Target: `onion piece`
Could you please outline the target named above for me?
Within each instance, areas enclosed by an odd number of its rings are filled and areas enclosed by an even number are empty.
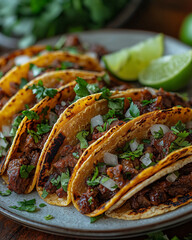
[[[98,115],[94,117],[91,119],[91,126],[93,130],[96,126],[100,125],[103,125],[104,124],[103,119],[104,118],[100,115]]]
[[[86,56],[87,55],[93,58],[97,59],[97,54],[94,52],[86,52]]]
[[[3,125],[2,128],[2,133],[4,137],[9,137],[10,135],[11,127],[6,125]]]
[[[5,139],[1,138],[0,141],[0,147],[4,148],[5,149],[8,145],[8,143]]]
[[[26,55],[22,55],[15,57],[14,61],[15,63],[15,65],[21,65],[27,63],[30,59],[30,57]]]
[[[129,108],[125,113],[125,118],[132,118],[132,114],[131,116],[130,111]]]
[[[102,185],[111,191],[117,190],[116,189],[116,185],[115,181],[105,176],[102,176],[101,180],[100,181],[101,186]]]
[[[136,139],[133,140],[129,142],[131,143],[129,143],[131,151],[134,152],[137,148],[139,144]]]
[[[52,126],[55,124],[58,118],[57,114],[53,112],[50,111],[49,116],[49,124]]]
[[[118,156],[114,154],[108,153],[109,152],[105,153],[104,154],[104,161],[107,165],[114,166],[118,165]]]
[[[150,87],[145,87],[145,89],[149,91],[151,94],[156,96],[156,92],[155,89],[154,89]]]
[[[143,155],[140,159],[140,160],[146,167],[150,165],[152,162],[150,156],[150,154],[149,153],[145,153],[145,155]]]
[[[170,131],[169,127],[165,126],[167,125],[159,124],[155,124],[149,128],[151,129],[150,130],[153,136],[155,135],[155,132],[157,132],[161,129],[162,129],[164,134],[165,134]]]
[[[66,106],[66,102],[65,101],[61,101],[61,106],[64,106],[62,107]]]
[[[174,173],[172,173],[170,174],[166,177],[166,179],[168,182],[173,182],[179,177]]]
[[[188,129],[192,129],[192,121],[190,121],[186,123],[186,128]]]

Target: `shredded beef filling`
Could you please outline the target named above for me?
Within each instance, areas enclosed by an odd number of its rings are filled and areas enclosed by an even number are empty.
[[[129,201],[130,204],[132,209],[136,210],[142,208],[147,208],[153,206],[157,206],[170,200],[175,197],[180,196],[182,196],[188,193],[192,190],[192,163],[185,165],[182,169],[179,170],[179,175],[177,179],[173,182],[166,181],[166,177],[164,177],[145,188],[133,196]]]

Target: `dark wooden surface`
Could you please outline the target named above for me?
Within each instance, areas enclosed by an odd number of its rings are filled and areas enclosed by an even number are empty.
[[[147,0],[143,0],[143,3],[140,8],[135,14],[129,22],[124,25],[124,28],[131,29],[139,29],[152,31],[165,33],[166,34],[178,38],[179,34],[179,30],[183,19],[188,13],[192,12],[192,0],[153,0],[151,1]],[[68,239],[75,240],[75,238],[61,237],[36,231],[20,225],[5,217],[0,214],[0,240],[57,240],[64,240]],[[182,239],[189,234],[192,230],[192,221],[179,226],[174,228],[174,226],[170,229],[163,232],[170,237],[172,237],[176,235]],[[134,238],[134,240],[142,240],[146,238],[146,235],[138,238]]]

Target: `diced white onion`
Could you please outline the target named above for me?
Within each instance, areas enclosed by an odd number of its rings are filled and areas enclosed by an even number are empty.
[[[165,126],[167,125],[159,124],[154,124],[150,129],[151,132],[154,137],[155,133],[156,132],[157,132],[162,128],[164,134],[165,134],[170,131],[169,127]]]
[[[0,138],[4,138],[4,134],[3,136],[2,132],[0,132]]]
[[[103,125],[104,124],[103,119],[101,115],[98,115],[96,116],[91,119],[91,126],[94,130],[95,127],[99,125]]]
[[[130,114],[130,110],[128,109],[125,114],[125,117],[128,118],[132,118],[132,115]]]
[[[2,128],[2,132],[4,136],[5,137],[9,137],[10,135],[11,127],[6,125],[3,125]]]
[[[109,178],[106,182],[105,180],[102,184],[102,179],[105,179],[106,177],[107,176],[102,176],[101,180],[100,181],[101,186],[102,185],[111,191],[114,191],[115,189],[116,184],[115,181]]]
[[[152,162],[150,156],[150,155],[151,154],[147,153],[141,157],[140,160],[145,166],[149,166]]]
[[[178,177],[178,175],[177,177],[175,173],[172,173],[170,174],[166,177],[166,180],[169,182],[174,182]]]
[[[97,58],[97,54],[94,52],[86,52],[86,55],[90,56],[90,57],[98,59]]]
[[[186,123],[186,128],[188,129],[192,129],[192,121],[190,121]]]
[[[136,140],[135,138],[134,140],[129,143],[131,151],[134,152],[137,148],[139,144]]]
[[[152,95],[156,95],[156,93],[155,89],[149,87],[145,87],[145,89],[149,91]]]
[[[8,142],[5,140],[1,138],[0,141],[0,147],[5,148],[8,146]]]
[[[49,123],[52,127],[54,125],[58,118],[57,114],[53,112],[50,112],[49,115]]]
[[[65,101],[61,101],[61,106],[64,106],[62,107],[66,106],[66,102]]]
[[[30,57],[26,55],[22,55],[15,57],[14,61],[15,63],[15,65],[21,65],[27,63],[30,59]]]
[[[107,165],[114,166],[118,165],[118,159],[117,155],[116,155],[109,153],[104,153],[104,161]]]

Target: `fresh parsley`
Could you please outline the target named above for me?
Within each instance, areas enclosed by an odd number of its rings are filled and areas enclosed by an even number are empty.
[[[80,148],[83,149],[88,147],[88,143],[86,139],[86,138],[89,134],[89,132],[84,130],[80,132],[76,135],[76,137],[80,142]]]
[[[33,199],[29,200],[28,201],[26,200],[17,202],[19,206],[11,206],[9,207],[20,211],[32,212],[35,212],[37,210],[37,206],[35,205],[36,203],[36,199]]]
[[[27,87],[32,90],[33,94],[35,94],[38,101],[41,100],[47,96],[52,98],[56,95],[57,91],[56,89],[52,88],[45,88],[43,85],[43,83],[40,79],[37,84],[32,84],[34,85]]]
[[[3,196],[7,196],[11,195],[12,192],[8,189],[4,192],[0,191],[0,195]]]
[[[142,106],[145,106],[155,102],[157,100],[155,99],[152,99],[148,100],[142,100],[141,104],[142,102]]]
[[[67,192],[68,183],[70,179],[70,175],[69,170],[68,168],[66,172],[61,174],[61,185],[64,191]]]
[[[34,111],[32,110],[26,110],[22,111],[22,114],[28,118],[30,120],[38,120],[39,119],[39,115]]]
[[[30,173],[35,167],[34,165],[22,165],[20,168],[20,177],[26,179],[28,178]]]
[[[21,82],[19,88],[20,89],[21,89],[28,83],[27,79],[23,78],[21,78]]]
[[[55,218],[51,215],[48,215],[43,218],[46,220],[50,220]]]

